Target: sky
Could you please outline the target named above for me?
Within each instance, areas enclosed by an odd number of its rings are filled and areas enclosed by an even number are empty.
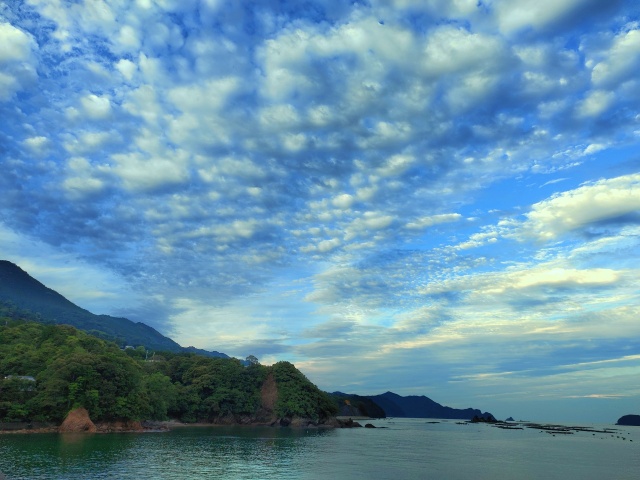
[[[220,351],[239,358],[255,355],[265,364],[290,360],[323,390],[362,394],[425,395],[450,407],[487,409],[499,418],[609,422],[640,411],[640,6],[635,0],[262,0],[0,0],[0,254],[86,310],[145,322],[183,345]]]

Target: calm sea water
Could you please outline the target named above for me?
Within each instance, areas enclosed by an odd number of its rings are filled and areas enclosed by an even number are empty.
[[[0,469],[9,480],[32,479],[168,479],[436,479],[640,479],[640,427],[590,426],[617,429],[613,434],[579,432],[572,435],[553,435],[533,429],[504,430],[485,425],[460,425],[451,420],[433,424],[423,419],[388,419],[371,422],[385,429],[294,430],[277,428],[219,427],[180,428],[166,433],[75,435],[38,434],[30,435],[0,435]]]

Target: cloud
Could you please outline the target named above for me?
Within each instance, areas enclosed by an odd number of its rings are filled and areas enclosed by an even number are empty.
[[[2,41],[0,44],[0,62],[4,63],[21,62],[30,58],[33,45],[32,39],[24,32],[8,23],[2,22],[0,25],[0,38]]]
[[[0,66],[2,70],[0,73],[0,101],[7,101],[11,99],[15,93],[24,89],[33,82],[37,76],[36,69],[36,61],[33,52],[36,48],[34,40],[26,33],[20,29],[8,23],[0,22]]]
[[[613,224],[638,223],[636,214],[640,206],[639,174],[633,174],[614,178],[600,180],[580,187],[576,189],[558,194],[547,200],[534,204],[530,212],[526,214],[527,218],[523,225],[521,235],[542,240],[551,240],[567,233],[578,231],[585,232],[592,228],[609,223]]]
[[[173,187],[185,183],[189,177],[188,172],[184,165],[187,159],[186,154],[179,152],[175,152],[175,156],[168,158],[147,157],[146,155],[133,153],[129,154],[115,154],[111,157],[115,163],[114,171],[121,180],[125,188],[134,191],[147,191]]]
[[[104,96],[98,96],[93,94],[89,94],[81,99],[81,105],[85,113],[90,119],[97,120],[102,120],[108,118],[111,113],[111,105],[109,99]]]
[[[592,81],[597,87],[604,88],[616,86],[627,80],[633,78],[633,72],[635,72],[640,64],[640,30],[636,28],[621,33],[614,38],[611,46],[604,53],[603,57],[593,66],[592,75]]]
[[[580,117],[594,117],[599,116],[606,112],[615,100],[615,95],[611,92],[599,90],[590,93],[577,107],[577,115]]]
[[[501,31],[508,35],[524,30],[530,29],[537,31],[572,23],[586,15],[595,15],[606,7],[593,0],[565,0],[561,1],[543,0],[539,1],[533,0],[519,0],[515,1],[499,0],[494,3],[498,25]]]
[[[43,136],[34,136],[36,137],[31,137],[24,140],[23,143],[33,154],[41,156],[45,155],[48,149],[48,147],[51,143],[49,139]]]
[[[426,217],[422,217],[410,222],[405,226],[409,229],[415,230],[427,228],[438,224],[451,222],[455,222],[461,220],[462,216],[456,213],[450,214],[439,214]]]

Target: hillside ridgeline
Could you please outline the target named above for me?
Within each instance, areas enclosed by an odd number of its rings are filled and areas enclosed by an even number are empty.
[[[490,413],[471,408],[463,409],[458,409],[444,406],[436,402],[425,396],[401,396],[391,392],[386,392],[384,394],[366,397],[382,408],[388,417],[425,418],[457,419],[470,420],[476,417],[483,419],[494,418]]]
[[[120,349],[114,342],[108,342],[66,325],[48,325],[0,318],[0,422],[24,422],[60,424],[70,411],[84,407],[95,426],[101,422],[109,424],[147,420],[165,421],[172,418],[185,423],[286,425],[335,425],[336,406],[329,396],[321,391],[290,363],[281,361],[269,367],[254,363],[246,366],[238,359],[207,357],[190,353],[163,352],[145,360],[148,355],[143,349]]]
[[[215,351],[211,352],[190,347],[184,347],[142,322],[133,322],[125,318],[94,314],[76,305],[57,292],[47,287],[16,265],[6,260],[0,260],[0,315],[15,318],[24,318],[41,323],[50,324],[67,324],[101,338],[115,341],[120,345],[143,346],[147,349],[155,351],[188,352],[210,356],[229,358],[226,354]]]

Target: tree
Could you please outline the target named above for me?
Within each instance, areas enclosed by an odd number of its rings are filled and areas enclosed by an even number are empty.
[[[259,365],[259,361],[258,358],[253,355],[250,355],[246,357],[246,361],[251,365]]]

